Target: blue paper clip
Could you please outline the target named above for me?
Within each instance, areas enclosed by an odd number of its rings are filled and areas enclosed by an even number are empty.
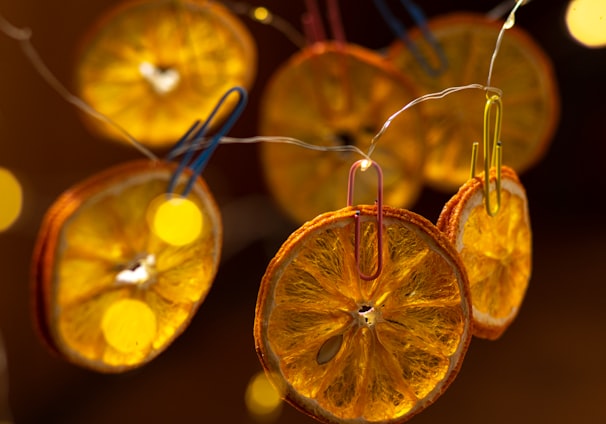
[[[196,179],[202,173],[210,158],[220,142],[222,137],[226,135],[233,126],[241,114],[247,102],[247,93],[244,88],[237,86],[228,90],[220,99],[204,123],[200,126],[200,120],[196,121],[178,142],[174,146],[168,154],[166,159],[171,160],[186,148],[185,153],[178,166],[171,178],[167,192],[172,194],[175,190],[178,179],[186,167],[191,168],[192,174],[181,196],[187,196],[191,190]],[[212,137],[208,143],[204,143],[205,147],[201,147],[208,128],[217,113],[225,101],[232,93],[237,93],[239,96],[238,102],[233,110],[223,125]],[[201,149],[197,158],[193,159],[194,153]]]
[[[436,77],[446,70],[448,64],[447,59],[442,48],[429,29],[426,18],[420,7],[410,0],[400,0],[402,4],[407,10],[422,33],[426,41],[433,49],[439,61],[439,66],[433,67],[422,53],[416,44],[411,40],[403,23],[395,17],[395,16],[387,6],[384,0],[374,0],[375,5],[385,21],[397,37],[402,40],[419,63],[430,76]]]

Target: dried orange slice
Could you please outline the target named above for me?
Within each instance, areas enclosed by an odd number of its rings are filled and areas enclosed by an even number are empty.
[[[141,160],[123,164],[102,172],[75,186],[60,196],[47,212],[41,227],[33,260],[33,278],[37,320],[42,336],[52,349],[75,364],[103,372],[120,372],[145,364],[164,350],[186,327],[209,290],[218,266],[222,237],[220,214],[204,181],[198,178],[186,199],[197,207],[202,223],[198,236],[184,242],[164,239],[154,226],[161,217],[156,213],[164,203],[157,205],[159,199],[169,199],[165,194],[177,164]],[[186,172],[179,176],[177,192],[190,180]]]
[[[377,266],[377,206],[357,206],[323,214],[306,223],[289,237],[269,265],[261,283],[256,308],[254,335],[258,355],[269,377],[288,402],[321,422],[332,423],[400,423],[427,407],[446,389],[459,371],[471,334],[471,314],[467,278],[457,254],[449,241],[426,219],[408,211],[384,206],[383,211],[383,264],[380,275],[375,280],[365,281],[360,278],[360,270],[369,273]],[[360,219],[359,266],[355,258],[355,215]]]
[[[523,172],[540,160],[550,143],[559,119],[560,104],[556,78],[549,58],[539,45],[522,28],[514,27],[505,31],[493,69],[491,85],[502,90],[503,116],[501,138],[507,147],[503,154],[503,162],[508,164],[518,172]],[[429,28],[441,46],[447,59],[447,69],[436,78],[428,75],[401,41],[394,42],[387,55],[398,68],[407,73],[423,93],[437,92],[450,87],[476,83],[485,84],[488,77],[490,63],[502,22],[489,20],[486,16],[470,13],[455,13],[430,19],[428,23]],[[440,190],[453,191],[467,180],[472,143],[482,140],[483,123],[482,119],[486,96],[482,90],[464,90],[439,100],[424,103],[428,126],[426,133],[429,149],[424,172],[428,185]],[[410,36],[428,58],[435,58],[422,41],[422,33],[415,29]]]
[[[192,1],[156,0],[128,2],[111,11],[95,25],[83,42],[75,72],[75,90],[79,97],[125,129],[140,142],[151,147],[165,147],[173,144],[191,124],[201,116],[208,116],[219,98],[230,88],[237,85],[247,89],[252,85],[256,72],[256,47],[250,33],[237,17],[217,2],[205,1]],[[83,115],[87,124],[97,133],[123,142],[122,137],[115,129],[87,115]],[[217,124],[231,109],[235,100],[231,98],[213,122]]]
[[[453,243],[460,254],[467,271],[470,283],[474,325],[474,335],[484,338],[495,339],[501,336],[517,315],[530,279],[532,263],[532,236],[526,194],[515,172],[510,168],[503,166],[501,173],[501,205],[497,214],[493,218],[486,213],[483,175],[470,179],[445,206],[438,220],[437,225]],[[491,177],[491,204],[494,211],[496,203],[495,177],[494,168]]]
[[[356,45],[325,42],[312,45],[298,52],[277,70],[271,78],[262,96],[260,111],[260,131],[263,135],[293,137],[313,145],[322,146],[354,145],[364,151],[368,150],[372,139],[388,118],[416,96],[415,90],[406,78],[376,53]],[[325,211],[339,209],[345,200],[341,194],[346,192],[348,170],[356,153],[327,153],[280,144],[264,143],[261,148],[261,158],[268,187],[279,205],[295,221],[301,223]],[[398,207],[409,206],[416,200],[422,186],[422,170],[425,153],[422,123],[417,109],[396,118],[386,133],[381,137],[372,158],[382,164],[385,175],[385,203]],[[361,174],[356,196],[360,203],[373,204],[376,193],[375,177]]]

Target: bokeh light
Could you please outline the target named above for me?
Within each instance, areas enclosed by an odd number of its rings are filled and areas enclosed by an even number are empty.
[[[280,415],[282,403],[281,397],[279,393],[269,381],[265,373],[262,371],[252,377],[247,387],[245,395],[245,402],[250,415],[259,422],[267,423],[276,421]]]
[[[101,327],[106,340],[108,344],[121,353],[130,353],[138,351],[143,351],[151,345],[157,333],[157,321],[156,316],[148,305],[138,300],[130,299],[122,299],[109,306],[102,318]]]
[[[170,197],[163,195],[151,202],[150,209],[151,215],[149,219],[152,230],[158,237],[167,243],[176,246],[183,246],[191,243],[201,235],[203,224],[203,219],[201,211],[195,203],[183,197],[177,196]]]
[[[566,24],[570,34],[575,40],[587,47],[597,48],[606,46],[606,0],[571,0],[567,7],[566,16]]]
[[[11,227],[20,215],[22,207],[22,190],[21,185],[15,176],[7,169],[0,167],[0,196],[2,199],[2,206],[0,209],[0,232],[6,230]]]

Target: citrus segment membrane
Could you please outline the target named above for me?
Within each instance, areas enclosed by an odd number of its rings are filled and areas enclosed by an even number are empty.
[[[259,120],[260,134],[267,136],[289,136],[317,146],[336,146],[353,145],[364,151],[368,150],[372,139],[389,117],[409,101],[417,97],[415,89],[405,77],[375,52],[356,45],[324,42],[314,44],[296,53],[273,74],[262,95]],[[348,172],[353,158],[351,152],[329,153],[280,144],[264,143],[261,147],[261,158],[268,187],[279,206],[296,222],[302,223],[325,211],[339,209],[345,201],[342,193],[346,193]],[[418,107],[394,120],[374,152],[372,157],[383,167],[385,202],[395,206],[407,206],[415,201],[421,189],[423,164],[425,152],[422,120]],[[365,176],[362,172],[358,179],[355,197],[362,203],[372,204],[375,200],[376,186],[374,175]]]
[[[532,236],[525,191],[514,171],[507,167],[502,167],[501,184],[501,206],[495,217],[490,217],[486,212],[484,201],[484,189],[483,174],[468,181],[446,205],[438,221],[437,225],[455,245],[466,268],[470,283],[474,325],[474,335],[485,338],[494,339],[500,337],[516,316],[523,300],[531,276],[532,260]],[[493,169],[490,186],[491,203],[496,205],[495,174]]]
[[[469,342],[471,311],[466,275],[453,247],[429,221],[407,210],[384,207],[383,268],[379,277],[371,281],[361,280],[355,258],[354,235],[354,215],[359,212],[361,221],[360,266],[374,269],[377,263],[376,206],[358,206],[324,214],[305,224],[289,237],[269,265],[260,287],[256,310],[254,333],[258,355],[270,378],[291,404],[322,422],[356,423],[367,422],[394,423],[404,421],[430,404],[443,392],[457,374]]]
[[[75,93],[97,111],[105,115],[130,133],[136,140],[150,147],[168,147],[181,137],[183,131],[201,116],[208,116],[219,98],[234,85],[249,89],[255,77],[257,56],[254,40],[246,27],[234,14],[217,2],[207,1],[203,2],[163,0],[129,2],[112,10],[93,27],[82,43],[75,70]],[[84,114],[85,121],[97,133],[124,142],[122,135],[112,127]],[[227,105],[216,117],[210,125],[220,122],[236,103],[230,98]]]
[[[549,57],[527,32],[518,27],[512,27],[504,33],[492,73],[491,85],[502,90],[503,118],[501,137],[506,147],[503,151],[503,163],[507,163],[518,172],[523,172],[538,162],[546,151],[554,133],[559,119],[560,103],[556,77]],[[493,21],[482,15],[462,12],[431,18],[427,24],[429,29],[442,48],[447,60],[447,69],[436,77],[430,76],[400,40],[394,42],[388,52],[388,58],[396,67],[407,74],[422,93],[438,92],[446,88],[471,84],[486,84],[490,63],[503,22]],[[474,89],[456,92],[435,102],[426,102],[424,111],[430,124],[425,131],[428,150],[424,171],[427,184],[434,188],[446,191],[454,191],[468,179],[472,143],[482,140],[483,123],[482,118],[487,95],[484,91]],[[423,33],[418,29],[410,31],[410,37],[429,59],[439,60],[423,40]],[[479,156],[483,155],[483,149],[480,145]]]
[[[168,347],[185,328],[210,289],[219,261],[222,230],[219,212],[203,180],[198,178],[187,200],[195,206],[205,224],[189,243],[175,244],[165,240],[153,231],[147,218],[150,207],[159,196],[165,197],[171,176],[176,171],[176,164],[163,162],[135,161],[106,170],[75,186],[60,196],[47,213],[41,228],[33,261],[33,274],[38,323],[44,338],[54,350],[76,364],[104,372],[120,372],[146,363]],[[180,176],[176,191],[182,191],[190,176],[188,171]]]

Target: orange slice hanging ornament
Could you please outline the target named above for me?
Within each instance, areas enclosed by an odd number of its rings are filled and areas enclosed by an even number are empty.
[[[75,93],[97,111],[105,115],[127,131],[143,144],[153,148],[169,147],[181,134],[182,129],[200,116],[207,116],[213,108],[215,100],[233,86],[241,86],[247,89],[252,85],[256,72],[256,48],[253,38],[243,23],[225,7],[213,1],[165,0],[127,2],[117,7],[101,19],[83,40],[75,71]],[[124,139],[114,128],[87,115],[83,115],[85,122],[97,133],[119,141]],[[215,127],[235,104],[231,98],[226,106],[210,125]]]
[[[307,222],[290,236],[269,264],[260,286],[255,315],[254,336],[258,356],[270,379],[287,400],[298,409],[325,423],[402,423],[429,405],[452,383],[460,367],[469,342],[471,311],[466,275],[457,253],[443,234],[425,218],[406,210],[382,205],[381,189],[377,205],[352,206],[354,175],[359,166],[369,167],[368,161],[360,161],[351,168],[348,207],[320,215]],[[373,162],[379,174],[379,187],[381,183],[380,168]]]
[[[556,78],[549,57],[527,32],[517,27],[510,27],[504,34],[492,72],[490,84],[503,90],[503,104],[508,112],[502,130],[508,146],[503,160],[518,172],[523,172],[538,162],[546,151],[554,134],[559,118],[560,104]],[[408,39],[436,72],[431,74],[409,47],[402,41],[398,40],[389,48],[388,57],[393,64],[408,75],[422,92],[436,92],[445,88],[485,82],[500,30],[504,22],[491,20],[483,15],[461,12],[433,18],[408,34]],[[424,172],[427,184],[434,188],[446,191],[453,191],[468,179],[468,159],[471,153],[470,141],[481,139],[482,124],[479,119],[484,92],[477,90],[466,90],[448,96],[437,102],[428,103],[424,110],[429,124],[426,132],[428,151]],[[425,41],[429,30],[438,45]]]
[[[405,77],[375,52],[341,40],[333,41],[317,41],[296,53],[274,73],[263,92],[260,107],[260,133],[270,136],[290,136],[316,146],[329,146],[352,145],[364,150],[370,146],[371,140],[389,116],[399,109],[403,103],[416,97],[416,91]],[[261,148],[261,158],[268,187],[280,207],[295,221],[301,223],[325,211],[339,209],[343,203],[341,195],[347,186],[346,175],[352,159],[350,152],[329,156],[313,150],[303,150],[295,146],[265,143]],[[385,172],[385,198],[388,203],[400,207],[412,204],[421,190],[423,161],[425,154],[423,132],[419,111],[415,110],[393,122],[391,131],[382,138],[374,153],[374,158],[383,165]],[[356,196],[363,202],[371,204],[375,199],[372,179],[367,182],[365,174],[358,185]]]
[[[445,206],[439,217],[437,227],[446,234],[460,254],[469,278],[473,311],[474,335],[484,338],[493,339],[499,338],[516,317],[524,297],[530,279],[532,266],[532,235],[526,193],[514,170],[501,164],[501,147],[499,143],[500,116],[500,105],[495,109],[497,120],[493,140],[492,157],[488,153],[484,157],[484,172],[476,178],[474,170],[477,148],[472,156],[472,178],[468,180]],[[500,104],[499,96],[493,96],[487,100],[485,110],[484,152],[490,151],[488,122],[494,105]]]
[[[475,336],[491,339],[499,338],[515,318],[523,301],[530,277],[532,265],[532,239],[526,193],[515,172],[511,168],[503,166],[501,172],[501,206],[493,218],[486,212],[483,174],[471,179],[460,188],[458,192],[446,205],[440,216],[437,225],[454,244],[466,268],[470,284]],[[490,193],[492,204],[496,204],[496,173],[494,168],[490,175]]]
[[[165,350],[177,336],[183,332],[208,293],[218,267],[222,240],[221,216],[214,199],[200,174],[221,137],[232,123],[232,118],[212,140],[210,145],[194,158],[194,151],[202,147],[200,143],[214,114],[232,90],[225,95],[203,126],[198,121],[169,154],[169,160],[186,148],[181,162],[141,160],[125,163],[106,170],[76,185],[61,195],[46,213],[39,234],[33,259],[33,278],[36,316],[41,335],[52,350],[75,364],[101,372],[117,373],[143,365]],[[235,111],[239,114],[245,102],[244,92],[240,89],[240,101]]]

